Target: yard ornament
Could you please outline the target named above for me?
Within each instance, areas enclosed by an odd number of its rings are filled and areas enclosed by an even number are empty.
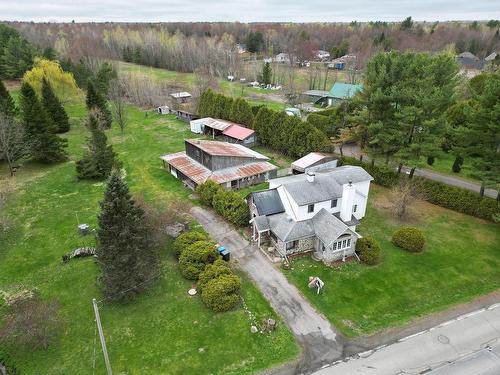
[[[324,286],[325,285],[323,281],[318,277],[314,277],[310,276],[309,278],[309,282],[308,287],[311,288],[316,288],[317,290],[317,294],[319,294],[321,290]]]

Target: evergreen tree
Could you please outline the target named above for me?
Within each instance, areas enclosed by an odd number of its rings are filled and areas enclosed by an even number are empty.
[[[0,81],[0,114],[3,114],[10,117],[14,116],[16,112],[16,110],[14,102],[7,89],[2,81]]]
[[[152,245],[150,239],[150,229],[146,223],[144,211],[135,204],[130,195],[128,187],[117,174],[113,174],[108,183],[103,200],[100,204],[101,212],[98,217],[97,248],[97,257],[102,273],[101,279],[104,294],[111,299],[120,302],[127,302],[132,300],[152,283],[160,273],[160,264],[157,250]]]
[[[104,63],[100,65],[98,72],[97,72],[95,81],[97,90],[105,97],[107,97],[109,93],[110,85],[111,80],[117,78],[117,74],[112,65],[108,62],[104,62]]]
[[[33,48],[30,43],[19,34],[19,32],[11,27],[4,25],[0,25],[0,77],[5,78],[21,78],[26,70],[30,70],[33,62]]]
[[[64,133],[70,130],[69,118],[63,106],[58,98],[53,91],[51,86],[47,80],[43,77],[42,86],[42,103],[48,115],[57,128],[57,133]]]
[[[270,145],[270,141],[272,133],[271,123],[273,114],[272,110],[266,107],[261,107],[258,112],[254,119],[253,128],[255,130],[256,136],[260,143],[264,145]]]
[[[262,83],[267,85],[271,83],[272,75],[272,70],[271,66],[269,62],[267,62],[263,65],[262,76]]]
[[[250,106],[245,100],[241,98],[237,98],[232,105],[230,116],[230,120],[243,125],[250,127],[253,125],[253,114]]]
[[[111,173],[113,167],[118,166],[116,155],[113,151],[112,146],[107,144],[107,138],[103,130],[99,126],[98,122],[95,116],[91,114],[87,125],[91,135],[88,141],[88,149],[81,160],[77,161],[76,165],[77,175],[79,179],[100,179],[107,178]]]
[[[57,129],[55,125],[47,114],[44,108],[39,101],[34,90],[28,83],[24,82],[21,87],[20,94],[20,107],[22,116],[22,123],[25,129],[26,143],[28,147],[30,156],[35,160],[44,163],[48,163],[60,161],[66,159],[67,155],[64,149],[67,145],[65,139],[58,137],[56,133]]]
[[[86,105],[89,110],[94,110],[99,112],[103,122],[103,127],[110,129],[112,122],[112,115],[107,105],[107,101],[102,95],[95,87],[93,83],[90,80],[87,85],[87,90]]]

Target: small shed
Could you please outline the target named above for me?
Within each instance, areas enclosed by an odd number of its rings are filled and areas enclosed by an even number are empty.
[[[171,93],[170,96],[179,102],[184,103],[188,101],[192,96],[189,92],[179,92],[175,93]]]
[[[166,115],[171,113],[170,108],[168,106],[164,105],[157,108],[157,113],[162,115]]]
[[[305,173],[307,169],[326,163],[336,160],[336,158],[331,154],[316,152],[312,152],[293,162],[291,166],[293,174],[298,174]],[[332,167],[336,166],[336,162],[334,166],[333,164]]]
[[[242,144],[247,147],[251,147],[255,145],[256,141],[255,134],[254,130],[241,126],[237,124],[232,124],[232,125],[224,129],[222,133],[224,140],[231,143],[237,143]]]
[[[199,116],[190,112],[182,110],[175,110],[177,111],[173,111],[170,113],[174,113],[178,119],[185,121],[190,121],[195,120],[200,118]]]
[[[190,120],[190,128],[191,132],[198,134],[203,134],[204,131],[204,127],[206,119],[204,118],[200,119]]]

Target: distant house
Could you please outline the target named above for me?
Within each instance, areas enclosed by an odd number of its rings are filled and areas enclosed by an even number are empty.
[[[273,60],[278,63],[289,63],[291,62],[290,55],[287,53],[280,53],[276,55]]]
[[[226,188],[237,189],[264,182],[277,176],[277,167],[268,162],[269,158],[241,145],[224,142],[192,139],[187,139],[185,143],[185,151],[161,156],[165,169],[175,177],[181,180],[189,187],[193,189],[198,185],[208,180],[212,180]]]
[[[259,246],[266,245],[273,248],[277,255],[286,258],[291,255],[303,253],[312,253],[313,258],[327,262],[342,260],[355,254],[355,243],[361,237],[356,231],[356,227],[365,215],[370,184],[373,179],[363,168],[355,166],[344,166],[340,167],[269,180],[269,189],[262,191],[250,193],[247,198],[251,214],[252,238]]]
[[[318,58],[320,60],[324,60],[330,58],[330,53],[326,51],[322,50],[318,50],[317,52],[316,50],[316,58]]]
[[[189,92],[178,92],[174,93],[171,93],[170,96],[178,102],[183,103],[187,102],[192,96]]]
[[[481,73],[485,62],[473,54],[469,52],[464,52],[455,57],[460,66],[460,70],[461,74],[465,75],[466,77],[471,78]]]
[[[336,82],[332,87],[330,91],[316,90],[309,90],[302,93],[302,96],[314,103],[325,107],[330,106],[339,102],[346,99],[350,99],[363,89],[363,85],[359,84],[352,84],[342,83]]]
[[[291,164],[292,172],[293,174],[297,174],[304,173],[310,170],[312,170],[321,165],[327,165],[327,167],[332,168],[337,166],[337,161],[334,155],[325,153],[317,152],[312,152],[295,161]]]
[[[207,117],[207,118],[198,119],[190,122],[191,131],[194,133],[211,135],[214,139],[219,138],[227,142],[241,144],[247,147],[253,147],[256,143],[256,138],[254,130],[250,129],[238,124],[224,120]]]
[[[326,65],[330,69],[344,70],[344,69],[354,65],[356,62],[357,57],[354,55],[345,55],[343,56],[333,60]]]

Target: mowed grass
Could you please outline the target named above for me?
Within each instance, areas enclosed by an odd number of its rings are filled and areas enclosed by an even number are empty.
[[[36,288],[44,299],[54,299],[58,301],[63,322],[63,333],[61,339],[47,351],[29,352],[7,349],[9,365],[15,366],[22,374],[93,374],[94,352],[95,347],[96,375],[105,372],[99,340],[95,341],[95,326],[91,299],[102,298],[97,280],[99,269],[93,259],[75,259],[66,264],[61,264],[61,256],[79,247],[94,245],[93,237],[80,237],[76,230],[77,223],[88,223],[94,227],[105,187],[103,182],[77,181],[74,162],[82,155],[87,132],[82,121],[86,113],[81,103],[67,107],[73,122],[71,131],[64,135],[69,141],[70,162],[50,166],[42,166],[31,163],[25,164],[12,181],[16,189],[7,209],[14,222],[14,227],[5,238],[0,238],[0,289],[19,283],[26,288]],[[162,252],[164,277],[153,287],[133,303],[125,306],[101,303],[101,316],[112,366],[115,374],[241,374],[252,373],[292,359],[298,355],[299,350],[292,336],[251,282],[243,275],[242,295],[249,309],[259,320],[267,318],[278,319],[278,329],[270,334],[252,334],[250,330],[251,320],[247,311],[240,307],[228,313],[216,314],[207,309],[198,297],[189,297],[187,293],[192,284],[180,276],[176,263],[167,246]],[[183,138],[192,137],[187,125],[169,116],[150,115],[129,106],[130,121],[124,135],[115,127],[108,132],[108,137],[123,164],[127,174],[126,179],[133,194],[140,194],[160,208],[173,203],[187,207],[194,202],[190,199],[191,192],[161,168],[160,154],[183,150]],[[0,323],[7,309],[0,300]],[[6,166],[0,165],[0,177],[6,177]]]
[[[421,201],[413,206],[413,217],[409,222],[399,223],[391,216],[389,191],[373,184],[370,190],[368,213],[357,229],[363,235],[372,235],[380,244],[382,251],[382,263],[374,268],[353,262],[334,269],[307,258],[295,259],[292,271],[284,271],[287,278],[297,286],[307,298],[345,334],[351,336],[366,334],[389,327],[403,324],[417,317],[444,309],[451,305],[463,302],[500,288],[500,228],[498,224],[490,223]],[[402,225],[416,226],[422,230],[426,238],[425,251],[419,254],[408,253],[392,245],[391,238],[394,231]],[[307,287],[308,276],[319,276],[327,285],[320,295]]]

